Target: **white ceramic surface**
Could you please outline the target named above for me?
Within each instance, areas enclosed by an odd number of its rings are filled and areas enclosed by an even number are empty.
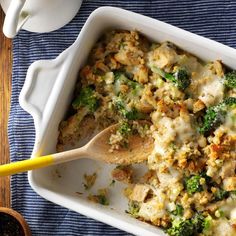
[[[236,69],[236,50],[216,42],[196,35],[162,22],[141,15],[117,8],[109,7],[103,7],[97,9],[91,14],[73,45],[63,52],[54,60],[43,60],[34,62],[29,68],[24,86],[20,95],[20,103],[23,108],[33,116],[36,130],[36,138],[32,156],[48,154],[54,152],[57,141],[59,123],[65,115],[73,92],[79,70],[86,60],[89,52],[92,46],[101,34],[108,29],[136,29],[152,40],[161,42],[167,40],[172,42],[184,49],[207,61],[211,60],[220,59],[229,67]],[[110,173],[113,166],[84,159],[83,160],[75,161],[58,166],[29,172],[29,182],[33,189],[40,195],[48,200],[105,223],[137,235],[147,236],[164,235],[163,231],[155,227],[132,218],[125,213],[125,209],[127,209],[127,201],[122,194],[123,184],[117,183],[112,187],[109,187],[110,195],[110,205],[107,207],[92,203],[85,198],[89,194],[84,190],[83,183],[83,176],[85,173],[90,174],[97,170],[98,178],[95,185],[90,191],[95,194],[97,189],[107,187],[111,181]],[[140,172],[144,171],[142,166],[135,166]]]
[[[1,0],[1,5],[6,15],[3,28],[3,31],[6,37],[12,38],[16,35],[21,28],[32,32],[36,32],[40,33],[53,31],[62,27],[70,21],[71,21],[78,11],[81,5],[82,0],[66,0],[66,5],[64,0]]]

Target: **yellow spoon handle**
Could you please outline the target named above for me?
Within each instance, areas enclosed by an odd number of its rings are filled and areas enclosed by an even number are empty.
[[[47,156],[43,156],[30,159],[11,163],[3,165],[0,165],[0,176],[5,176],[14,174],[27,171],[30,170],[37,169],[39,168],[48,166],[53,164],[54,163],[54,159],[53,155],[45,155]]]
[[[5,176],[23,172],[31,170],[58,164],[70,161],[84,157],[87,152],[87,147],[85,146],[80,148],[53,154],[33,158],[21,161],[9,163],[10,164],[0,165],[0,176]]]

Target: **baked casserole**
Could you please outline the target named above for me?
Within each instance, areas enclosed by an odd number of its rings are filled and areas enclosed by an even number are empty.
[[[75,90],[75,96],[67,119],[61,122],[59,129],[59,133],[57,148],[59,152],[71,147],[75,147],[77,143],[95,130],[101,130],[115,123],[119,123],[119,130],[108,139],[112,151],[121,147],[129,148],[128,137],[134,132],[138,132],[141,136],[149,135],[154,139],[155,145],[153,152],[147,158],[148,172],[141,178],[135,181],[132,176],[132,166],[118,166],[113,170],[112,175],[115,180],[127,183],[127,187],[124,192],[128,199],[127,213],[138,219],[161,227],[171,236],[212,235],[236,235],[236,72],[224,66],[220,60],[205,62],[183,50],[170,42],[156,43],[149,40],[138,32],[117,30],[107,32],[98,41],[91,52],[86,65],[80,70],[78,83]],[[139,120],[147,120],[151,125],[140,125]]]

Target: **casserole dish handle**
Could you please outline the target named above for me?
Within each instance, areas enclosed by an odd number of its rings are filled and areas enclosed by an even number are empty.
[[[22,108],[30,114],[31,114],[34,120],[36,131],[36,133],[41,134],[45,128],[43,124],[47,123],[46,121],[50,118],[51,114],[51,108],[54,107],[60,92],[63,89],[65,76],[68,75],[71,62],[73,59],[73,49],[74,45],[73,45],[61,53],[56,59],[52,60],[39,60],[32,63],[28,69],[24,85],[22,89],[19,97],[19,101]]]

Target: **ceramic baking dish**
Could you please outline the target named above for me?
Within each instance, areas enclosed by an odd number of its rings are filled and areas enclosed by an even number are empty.
[[[36,138],[32,157],[40,155],[45,155],[55,152],[58,133],[58,125],[65,115],[69,106],[79,70],[86,60],[92,46],[103,32],[108,29],[134,29],[139,31],[151,40],[159,42],[170,41],[187,51],[206,61],[220,59],[229,67],[236,69],[236,50],[200,36],[191,33],[157,20],[145,16],[121,9],[112,7],[102,7],[94,11],[89,17],[74,44],[64,51],[55,60],[42,60],[34,62],[29,68],[27,74],[24,86],[20,95],[20,103],[23,109],[32,115],[34,120],[36,132]],[[83,175],[95,172],[99,175],[95,185],[90,192],[95,194],[98,188],[108,187],[111,180],[110,173],[113,166],[89,160],[83,159],[84,160],[75,161],[61,165],[30,172],[28,176],[31,187],[40,195],[46,199],[60,205],[68,208],[85,215],[136,235],[164,235],[163,231],[155,227],[132,218],[124,212],[127,207],[127,201],[122,194],[123,185],[117,182],[113,187],[109,187],[110,195],[110,206],[102,206],[91,202],[87,200],[88,193],[84,190],[83,183]],[[142,173],[142,167],[137,165],[137,169]]]

